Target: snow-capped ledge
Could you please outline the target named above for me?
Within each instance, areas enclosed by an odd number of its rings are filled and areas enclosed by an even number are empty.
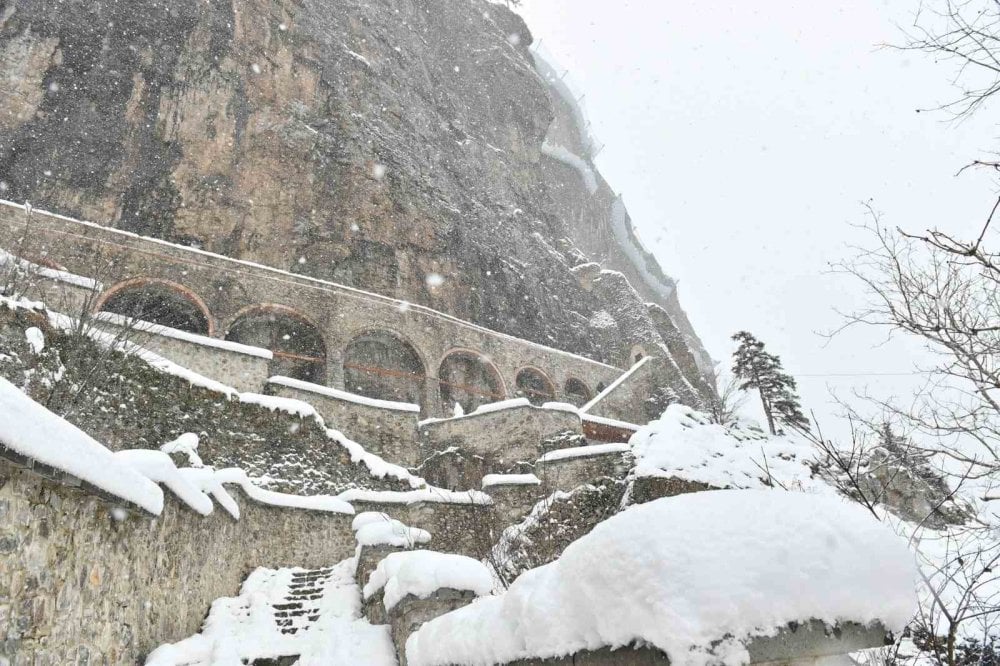
[[[535,474],[486,474],[482,480],[482,488],[486,489],[490,487],[516,485],[540,485],[541,481]]]
[[[268,383],[316,394],[356,404],[382,409],[416,413],[420,413],[420,406],[416,404],[376,399],[321,385],[282,376],[274,376],[268,379]]]
[[[631,448],[629,444],[623,443],[610,443],[608,444],[602,444],[568,448],[554,450],[545,454],[538,459],[538,462],[548,463],[565,460],[615,454],[622,454],[630,452]]]

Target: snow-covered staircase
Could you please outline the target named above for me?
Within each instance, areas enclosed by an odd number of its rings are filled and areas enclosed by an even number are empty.
[[[283,634],[295,634],[317,622],[321,613],[319,601],[323,598],[333,573],[333,567],[314,570],[298,570],[291,573],[291,582],[287,585],[288,592],[284,599],[272,604],[274,620],[279,632]]]

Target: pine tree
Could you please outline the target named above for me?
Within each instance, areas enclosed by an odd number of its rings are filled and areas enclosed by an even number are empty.
[[[784,372],[780,359],[776,356],[765,351],[763,343],[759,341],[749,332],[741,331],[731,337],[740,344],[734,355],[733,374],[741,380],[740,390],[754,389],[758,390],[771,434],[779,434],[781,424],[798,429],[809,429],[809,423],[801,408],[796,390],[797,386],[794,378]]]

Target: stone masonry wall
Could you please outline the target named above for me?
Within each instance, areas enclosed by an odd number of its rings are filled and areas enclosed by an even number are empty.
[[[177,364],[241,391],[257,393],[262,392],[269,374],[268,370],[270,362],[268,358],[233,350],[214,347],[196,342],[148,332],[135,331],[128,334],[131,341]]]
[[[307,402],[314,406],[323,418],[328,427],[338,430],[350,438],[362,443],[366,450],[380,456],[389,461],[406,466],[417,464],[417,431],[418,413],[377,407],[357,402],[340,399],[334,396],[275,383],[268,383],[268,393]]]
[[[256,567],[324,567],[353,555],[354,541],[348,515],[280,508],[258,504],[233,490],[242,511],[238,522],[220,508],[205,518],[182,506],[169,495],[161,517],[135,514],[121,516],[109,503],[0,461],[0,656],[11,660],[12,665],[132,664],[160,643],[179,640],[197,632],[213,599],[236,594],[245,576]]]
[[[538,462],[535,473],[542,481],[545,487],[550,490],[570,491],[577,487],[605,477],[624,479],[633,463],[631,457],[619,452],[615,452]]]

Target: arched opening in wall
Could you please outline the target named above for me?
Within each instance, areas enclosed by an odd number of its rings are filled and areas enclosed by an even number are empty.
[[[475,352],[460,350],[449,353],[442,362],[438,371],[438,382],[440,386],[440,394],[444,413],[451,414],[456,403],[460,405],[465,413],[469,413],[481,405],[502,400],[506,397],[499,374],[489,361]]]
[[[344,354],[344,367],[345,387],[348,391],[373,398],[419,404],[423,404],[425,375],[425,368],[414,348],[394,334],[387,331],[368,331],[356,337],[348,344]]]
[[[202,335],[211,335],[212,331],[211,319],[207,307],[194,293],[180,285],[168,281],[158,280],[135,279],[117,285],[107,292],[98,302],[97,307],[99,311],[111,312],[132,319],[139,320]]]
[[[579,407],[587,403],[593,397],[588,387],[583,381],[576,378],[569,378],[565,384],[564,389],[564,394],[567,401],[575,406]]]
[[[518,372],[515,379],[516,397],[526,397],[533,405],[540,405],[546,402],[555,401],[555,388],[546,375],[536,368],[526,367]]]
[[[274,355],[269,371],[273,375],[280,375],[319,384],[326,383],[326,346],[317,327],[302,315],[282,306],[257,306],[238,316],[227,332],[226,339],[243,344],[269,349]]]

